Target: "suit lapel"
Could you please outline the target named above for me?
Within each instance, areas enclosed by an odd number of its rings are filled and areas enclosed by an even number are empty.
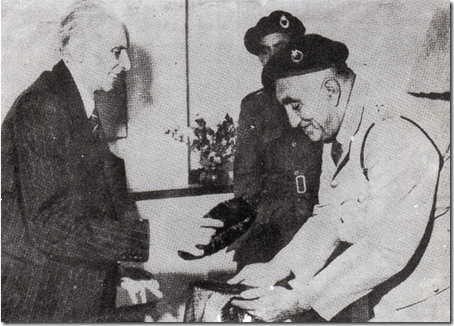
[[[91,128],[87,117],[82,98],[68,68],[62,60],[53,68],[54,76],[52,83],[55,90],[66,103],[64,109],[69,117],[70,129],[80,137],[85,138],[86,141],[93,141],[93,136],[91,132]]]
[[[90,162],[90,172],[100,183],[104,183],[106,191],[112,192],[112,180],[126,177],[122,175],[109,176],[115,174],[113,165],[120,163],[110,162],[116,159],[110,151],[106,142],[95,138],[92,132],[92,128],[87,117],[82,98],[70,73],[70,72],[62,60],[54,68],[55,82],[54,80],[55,89],[59,92],[66,102],[65,109],[70,117],[71,140],[72,142],[71,146],[75,146],[74,149],[77,148],[73,154],[76,154],[74,159]],[[84,154],[82,157],[78,154]],[[126,180],[123,185],[126,186]]]

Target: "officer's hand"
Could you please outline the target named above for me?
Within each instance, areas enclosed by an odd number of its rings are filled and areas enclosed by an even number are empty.
[[[239,297],[232,300],[232,305],[236,306],[248,312],[250,315],[266,322],[279,322],[287,319],[294,314],[310,309],[309,305],[301,294],[294,290],[289,290],[283,287],[277,286],[273,286],[266,288],[256,288],[245,291]]]
[[[204,217],[210,219],[214,219],[222,221],[226,227],[234,225],[256,214],[255,209],[242,198],[241,197],[238,197],[225,201],[219,204],[209,211]]]
[[[200,217],[196,222],[197,227],[193,230],[191,232],[190,236],[191,240],[187,242],[187,246],[178,251],[178,255],[182,258],[186,260],[190,260],[197,259],[201,258],[207,255],[208,251],[208,247],[213,247],[209,245],[212,241],[215,236],[223,226],[223,222],[215,219]]]
[[[182,250],[178,251],[178,255],[185,260],[199,259],[218,252],[232,243],[246,232],[255,219],[256,213],[254,208],[241,198],[235,198],[218,204],[205,215],[200,223],[201,227],[193,236],[198,241],[194,244],[195,248],[191,248],[187,251]]]
[[[268,288],[275,285],[278,282],[288,277],[292,273],[290,268],[286,267],[283,265],[278,265],[271,261],[267,263],[258,263],[245,266],[238,274],[226,283],[233,284],[238,284],[238,283],[254,287]]]
[[[203,255],[205,246],[211,241],[219,229],[223,228],[225,224],[221,221],[204,216],[200,223],[200,227],[197,232],[194,236],[196,240],[195,249],[191,251],[193,251],[195,255]]]
[[[159,285],[158,281],[154,279],[144,280],[134,280],[128,277],[123,277],[121,280],[121,287],[127,291],[130,298],[133,304],[144,304],[150,302],[156,301],[158,299],[162,299],[163,295],[159,289]]]

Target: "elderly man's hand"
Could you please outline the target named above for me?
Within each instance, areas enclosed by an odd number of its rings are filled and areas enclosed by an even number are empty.
[[[159,285],[158,281],[154,279],[144,280],[134,280],[128,277],[123,277],[121,280],[121,287],[127,291],[131,300],[133,304],[144,304],[150,302],[156,301],[156,299],[162,299],[163,295],[159,289]]]
[[[282,264],[278,265],[274,264],[272,260],[271,262],[265,263],[258,263],[245,266],[237,275],[228,281],[229,284],[236,284],[240,283],[246,285],[254,287],[268,288],[275,285],[279,281],[280,281],[289,276],[291,270]]]
[[[266,322],[280,322],[285,320],[297,313],[311,309],[307,299],[304,294],[295,290],[289,290],[280,286],[272,286],[267,288],[256,288],[249,290],[243,292],[240,297],[232,300],[232,305],[236,306],[248,312],[250,315]]]

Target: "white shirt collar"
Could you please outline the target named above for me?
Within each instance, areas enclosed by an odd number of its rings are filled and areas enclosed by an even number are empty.
[[[86,89],[83,85],[84,85],[82,81],[83,79],[78,74],[76,69],[72,68],[70,63],[66,61],[65,62],[65,63],[71,74],[78,89],[78,90],[83,102],[87,117],[90,118],[95,108],[94,93],[91,92]]]

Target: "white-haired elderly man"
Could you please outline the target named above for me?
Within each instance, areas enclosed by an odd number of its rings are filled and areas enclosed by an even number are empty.
[[[389,108],[376,104],[375,99],[364,84],[345,63],[349,52],[345,45],[317,35],[305,35],[287,47],[269,61],[262,73],[262,82],[269,91],[275,92],[280,103],[285,106],[291,125],[304,131],[312,141],[325,141],[319,200],[313,215],[301,228],[290,243],[269,262],[247,266],[229,282],[253,286],[231,302],[260,320],[271,321],[304,318],[305,314],[326,322],[332,320],[346,307],[367,295],[373,310],[370,320],[382,322],[419,322],[424,321],[445,322],[450,320],[450,230],[449,207],[436,202],[449,190],[444,179],[449,168],[450,150],[449,132],[444,129],[450,118],[436,113],[437,103],[418,102],[416,98],[407,94],[397,94]]]
[[[115,309],[116,287],[119,281],[118,261],[144,262],[148,260],[149,234],[148,221],[130,217],[135,205],[127,200],[124,162],[109,151],[95,108],[94,93],[99,90],[110,91],[122,72],[131,68],[126,50],[129,45],[126,27],[100,3],[93,1],[80,1],[61,22],[59,31],[62,59],[51,71],[46,71],[26,90],[19,96],[2,124],[2,321],[15,322],[118,321]],[[124,322],[130,317],[122,316]]]

